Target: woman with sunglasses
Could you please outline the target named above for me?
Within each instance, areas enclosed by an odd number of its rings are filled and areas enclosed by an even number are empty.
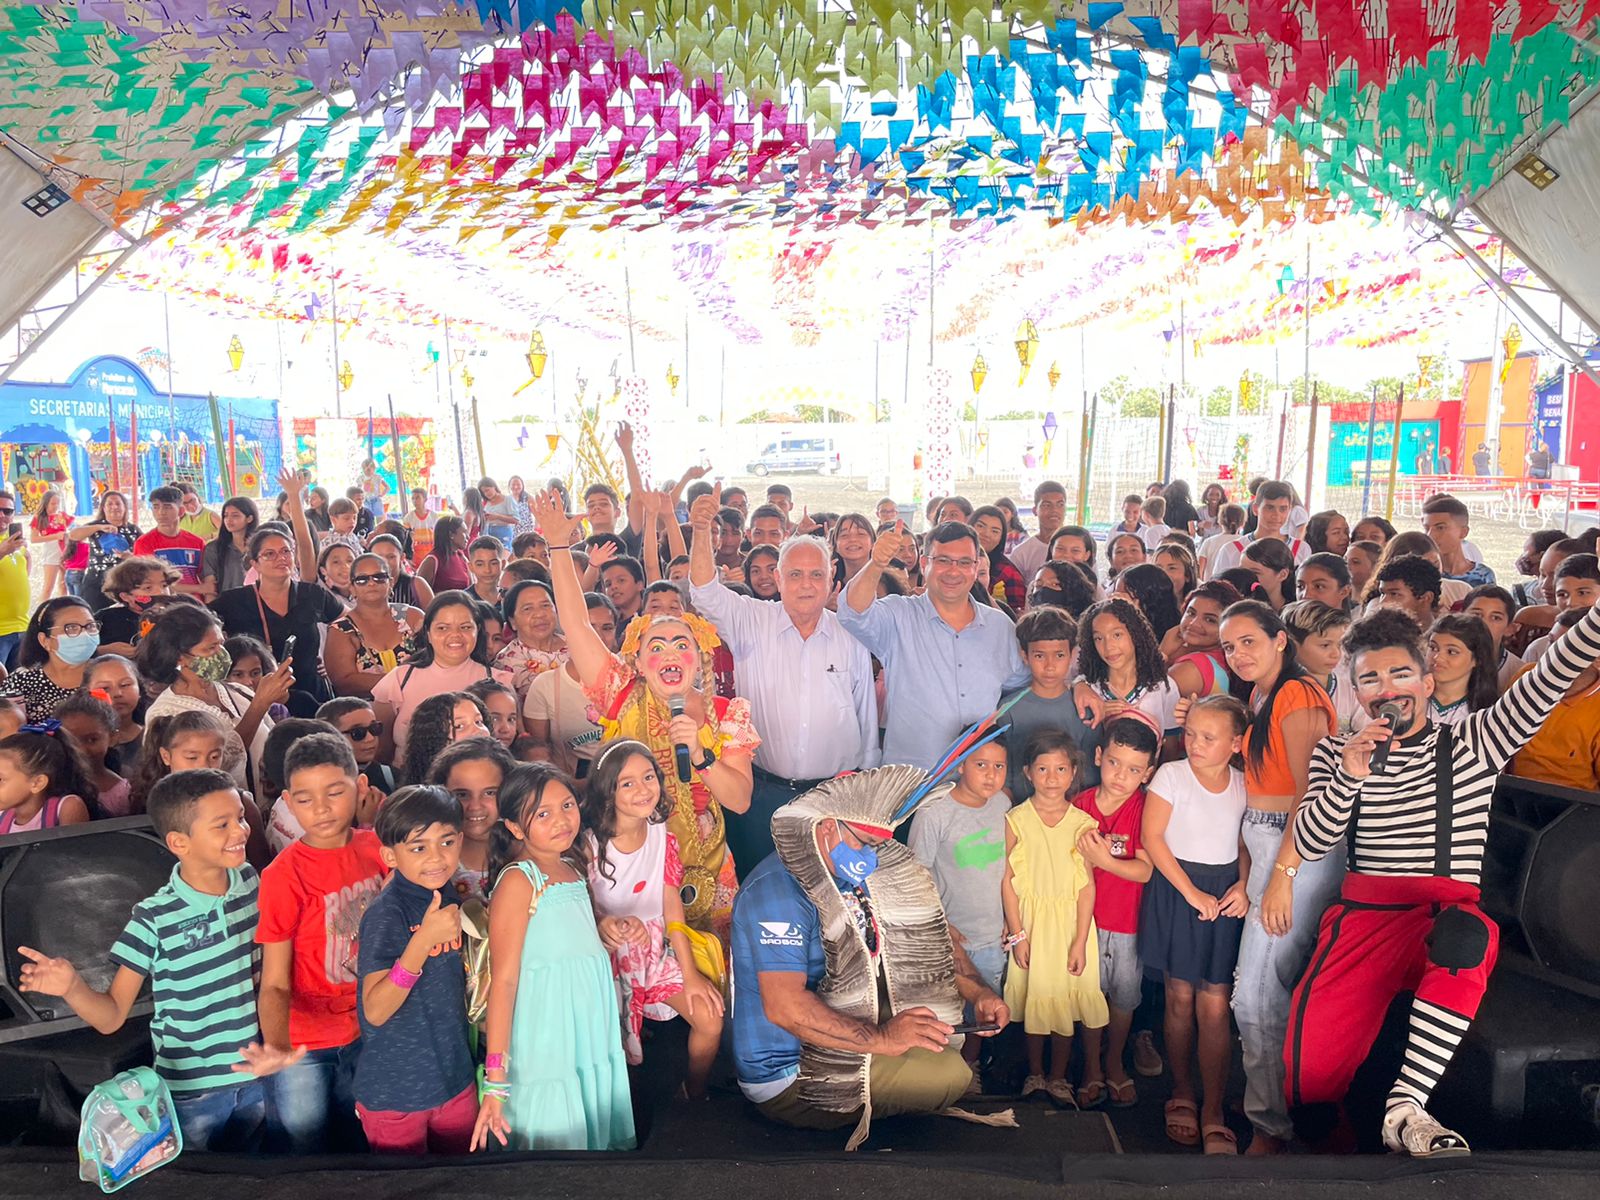
[[[341,696],[369,697],[376,683],[396,667],[410,663],[418,650],[416,631],[420,628],[423,612],[414,607],[389,602],[391,574],[382,557],[369,553],[355,558],[350,569],[350,589],[354,601],[350,610],[329,625],[324,651],[324,664],[335,691]]]

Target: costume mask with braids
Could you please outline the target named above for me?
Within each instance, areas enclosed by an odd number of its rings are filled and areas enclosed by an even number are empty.
[[[605,741],[626,737],[646,743],[661,765],[667,794],[671,802],[671,821],[684,871],[685,916],[688,922],[702,928],[711,916],[718,875],[726,855],[725,828],[720,806],[713,799],[703,811],[711,816],[710,831],[700,832],[692,784],[679,781],[673,761],[673,744],[667,727],[672,719],[668,699],[656,691],[640,660],[642,646],[653,629],[668,624],[688,631],[697,649],[697,666],[689,687],[703,695],[706,718],[699,729],[699,745],[720,757],[728,739],[719,730],[711,689],[713,677],[712,654],[721,643],[713,626],[696,614],[673,615],[639,615],[628,624],[618,656],[635,671],[635,682],[628,687],[614,712],[595,714]]]

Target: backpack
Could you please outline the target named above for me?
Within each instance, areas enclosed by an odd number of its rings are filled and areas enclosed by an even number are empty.
[[[122,1073],[90,1090],[81,1111],[78,1147],[81,1181],[96,1182],[103,1192],[111,1193],[176,1158],[182,1149],[182,1137],[168,1085],[150,1067],[139,1067]]]

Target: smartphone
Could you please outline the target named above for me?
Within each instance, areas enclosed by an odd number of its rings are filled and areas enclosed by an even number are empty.
[[[296,635],[290,635],[285,641],[283,657],[285,661],[292,658],[294,654],[297,640]]]
[[[999,1025],[994,1022],[975,1022],[967,1023],[958,1023],[953,1028],[953,1034],[969,1034],[998,1031]]]
[[[22,536],[23,526],[21,522],[14,522],[9,525],[8,533],[8,537],[14,538]]]

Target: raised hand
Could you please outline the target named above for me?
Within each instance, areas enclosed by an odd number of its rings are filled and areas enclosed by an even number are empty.
[[[439,891],[435,890],[429,905],[414,935],[420,941],[431,949],[442,945],[447,946],[459,941],[461,933],[461,910],[458,904],[444,905]]]
[[[303,507],[303,501],[301,495],[301,482],[297,471],[290,467],[284,466],[278,474],[278,481],[280,488],[286,495],[286,505],[292,511]]]
[[[872,554],[872,561],[880,570],[885,569],[898,557],[905,533],[904,521],[899,521],[894,529],[879,534],[874,543]]]
[[[537,524],[546,537],[551,548],[568,547],[575,542],[581,526],[580,519],[568,514],[559,494],[552,489],[538,492],[532,496],[531,505]]]
[[[269,704],[286,702],[294,683],[293,660],[292,656],[287,658],[272,672],[262,678],[257,685],[256,694],[258,698],[263,699]]]
[[[708,533],[721,507],[721,487],[720,482],[713,485],[712,493],[698,497],[690,507],[688,523],[697,534]]]
[[[624,455],[631,455],[634,447],[634,432],[629,422],[621,421],[615,435],[615,441]]]
[[[589,553],[589,567],[598,573],[602,569],[610,562],[617,557],[619,553],[615,544],[610,542],[600,542],[592,547]]]
[[[795,526],[796,535],[808,535],[817,532],[821,527],[809,517],[808,507],[803,507],[801,521]]]

